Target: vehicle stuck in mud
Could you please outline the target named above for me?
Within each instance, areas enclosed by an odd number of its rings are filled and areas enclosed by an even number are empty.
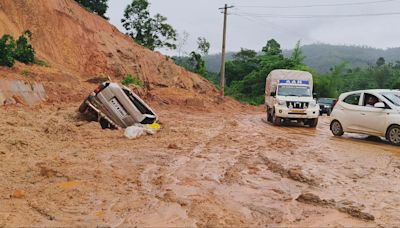
[[[103,128],[110,128],[114,129],[119,128],[126,128],[135,124],[135,123],[146,124],[152,124],[156,122],[158,118],[154,111],[138,96],[128,88],[124,86],[120,86],[119,84],[110,82],[104,82],[88,96],[79,108],[79,112],[83,114],[87,114],[90,118],[98,120]]]
[[[267,112],[267,120],[275,125],[279,125],[284,121],[294,121],[301,122],[314,128],[318,125],[319,107],[316,101],[313,97],[312,91],[313,85],[312,75],[308,72],[292,70],[274,70],[268,75],[266,80],[265,101]]]

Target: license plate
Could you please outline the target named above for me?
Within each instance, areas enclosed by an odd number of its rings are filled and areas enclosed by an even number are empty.
[[[293,113],[305,113],[305,110],[291,110],[288,112]]]
[[[122,119],[126,117],[128,115],[127,113],[121,105],[116,98],[114,98],[110,100],[110,103],[112,108],[118,117]]]

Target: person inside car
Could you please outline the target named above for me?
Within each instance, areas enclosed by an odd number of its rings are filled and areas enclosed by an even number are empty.
[[[378,98],[374,96],[369,96],[367,100],[367,102],[365,106],[368,107],[374,107],[375,103],[379,102],[378,101]]]

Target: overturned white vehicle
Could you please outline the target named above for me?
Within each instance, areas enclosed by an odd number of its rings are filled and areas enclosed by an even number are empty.
[[[318,125],[319,107],[316,101],[313,97],[312,91],[313,89],[313,80],[312,75],[308,72],[292,70],[274,70],[268,75],[266,80],[265,101],[267,116],[267,120],[275,125],[279,125],[286,121],[294,121],[301,122],[314,128]]]
[[[137,123],[144,124],[152,124],[156,122],[158,118],[154,111],[138,96],[128,88],[124,86],[120,86],[119,84],[110,82],[104,82],[86,98],[79,108],[79,112],[87,115],[94,120],[98,120],[103,128],[110,128],[114,129],[119,128],[126,128]]]

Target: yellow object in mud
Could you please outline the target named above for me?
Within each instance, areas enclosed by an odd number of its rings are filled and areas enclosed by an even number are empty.
[[[161,127],[161,125],[157,123],[152,123],[154,124],[147,124],[146,127],[150,129],[159,130]]]

